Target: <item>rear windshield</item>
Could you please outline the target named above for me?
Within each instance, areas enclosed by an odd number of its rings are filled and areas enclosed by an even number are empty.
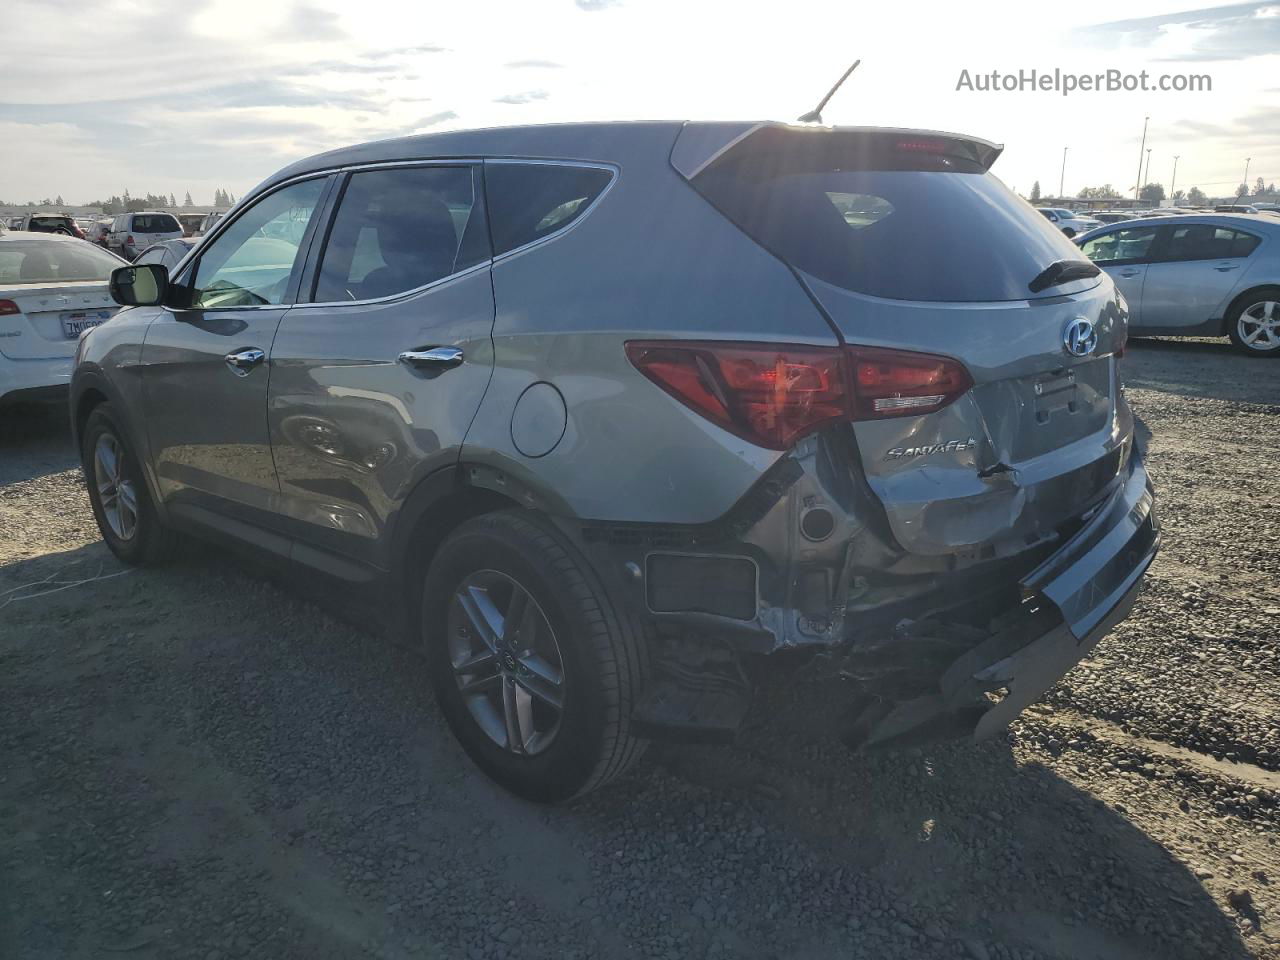
[[[30,229],[34,231],[37,230],[56,230],[60,228],[66,229],[71,227],[72,223],[72,219],[65,217],[32,217],[30,221]]]
[[[166,214],[140,214],[134,216],[132,230],[141,233],[154,233],[181,232],[181,228],[173,216]]]
[[[979,163],[954,156],[896,153],[882,145],[841,157],[814,145],[821,137],[796,138],[780,148],[777,139],[754,148],[750,139],[692,179],[696,189],[754,239],[794,267],[830,283],[857,292],[889,299],[923,301],[997,301],[1029,298],[1028,284],[1055,261],[1084,259],[1071,242],[1037,210],[1014,195]]]
[[[0,244],[0,285],[42,284],[56,282],[106,281],[113,269],[124,265],[122,260],[86,242],[46,242],[7,240]]]

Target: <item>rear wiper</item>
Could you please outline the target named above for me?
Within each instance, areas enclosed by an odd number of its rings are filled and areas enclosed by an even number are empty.
[[[1032,293],[1037,293],[1048,288],[1062,284],[1072,280],[1083,279],[1096,276],[1101,273],[1101,269],[1093,262],[1086,260],[1060,260],[1051,264],[1031,281],[1029,288]]]

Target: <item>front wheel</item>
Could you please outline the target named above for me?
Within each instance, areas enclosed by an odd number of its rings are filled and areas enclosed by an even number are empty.
[[[561,802],[598,788],[626,771],[640,756],[646,743],[632,735],[630,713],[645,674],[644,650],[628,624],[617,615],[589,565],[550,524],[524,511],[506,511],[477,517],[463,524],[443,542],[426,575],[421,628],[436,698],[452,730],[473,761],[494,780],[517,795],[539,802]]]
[[[162,522],[154,507],[137,459],[126,438],[111,404],[104,403],[94,408],[87,421],[82,439],[82,460],[91,506],[103,539],[114,554],[122,561],[131,565],[158,564],[169,555],[174,535]]]
[[[1261,289],[1249,295],[1233,307],[1227,319],[1228,333],[1233,344],[1242,351],[1252,356],[1280,356],[1280,288],[1273,287]]]

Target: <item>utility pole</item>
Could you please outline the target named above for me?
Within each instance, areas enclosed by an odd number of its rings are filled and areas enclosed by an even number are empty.
[[[1065,198],[1064,191],[1065,169],[1068,147],[1064,145],[1063,156],[1062,169],[1060,177],[1059,199]]]
[[[1248,185],[1248,180],[1249,166],[1251,161],[1251,157],[1246,159],[1246,164],[1243,182],[1247,189]]]
[[[1152,148],[1147,148],[1146,151],[1147,156],[1146,159],[1146,165],[1145,172],[1143,176],[1143,185],[1149,182],[1149,171]]]
[[[1137,182],[1134,188],[1134,196],[1135,202],[1137,201],[1141,184],[1143,164],[1143,152],[1145,148],[1145,142],[1147,131],[1149,115],[1144,118],[1144,124],[1139,156],[1139,165],[1137,173]]]
[[[1170,203],[1173,203],[1174,187],[1176,183],[1176,172],[1178,160],[1180,155],[1174,155],[1173,173],[1172,174],[1169,195]]]

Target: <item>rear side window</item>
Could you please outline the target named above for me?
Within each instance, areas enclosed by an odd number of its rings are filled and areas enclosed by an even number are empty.
[[[1027,299],[1030,282],[1056,261],[1082,259],[1079,250],[1045,219],[1051,211],[1038,211],[1014,195],[978,161],[922,148],[934,145],[868,136],[844,137],[770,132],[750,138],[692,178],[694,188],[756,241],[794,267],[834,285],[868,295],[898,300],[979,302]]]
[[[353,173],[342,195],[324,251],[312,300],[322,303],[358,301],[381,298],[416,289],[488,259],[488,241],[474,168],[434,166],[385,169]]]
[[[156,233],[181,232],[181,227],[173,216],[166,214],[134,214],[132,230],[139,233]]]
[[[1164,259],[1178,261],[1234,258],[1249,256],[1261,240],[1255,236],[1210,224],[1191,224],[1172,228]]]
[[[485,164],[485,183],[489,205],[494,254],[498,255],[548,236],[568,226],[583,214],[608,186],[614,174],[605,169],[564,164],[489,162]]]

